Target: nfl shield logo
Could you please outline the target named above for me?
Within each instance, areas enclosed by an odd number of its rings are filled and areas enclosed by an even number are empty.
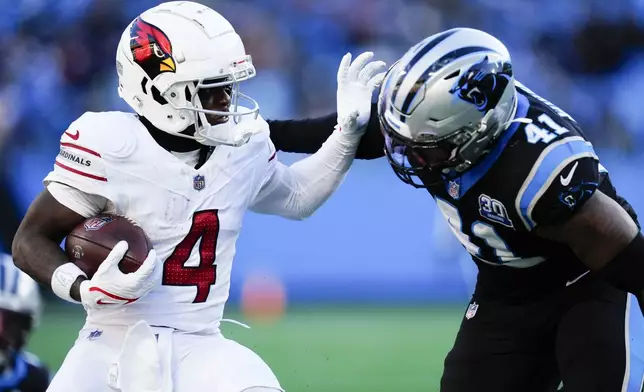
[[[98,329],[91,331],[87,338],[89,340],[93,340],[97,339],[102,336],[103,331]]]
[[[474,317],[478,309],[479,305],[475,302],[473,302],[473,303],[469,305],[468,309],[465,315],[466,319],[468,319],[468,320]]]
[[[200,191],[204,189],[205,187],[205,177],[202,175],[196,175],[193,180],[193,186],[195,190]]]
[[[448,194],[454,199],[458,199],[460,195],[460,184],[459,182],[454,180],[450,180],[448,186]]]
[[[113,221],[113,218],[109,216],[101,216],[99,217],[95,217],[91,219],[84,223],[84,227],[86,231],[94,231],[98,230],[104,226],[105,225]]]

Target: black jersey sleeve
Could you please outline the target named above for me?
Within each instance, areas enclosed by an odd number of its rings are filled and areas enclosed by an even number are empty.
[[[580,136],[572,136],[556,141],[543,150],[534,164],[520,189],[515,202],[517,211],[528,230],[532,230],[539,225],[544,226],[555,225],[563,222],[572,216],[594,193],[598,188],[600,180],[598,164],[598,159],[591,144]]]
[[[337,113],[333,113],[326,116],[311,119],[293,120],[268,120],[271,135],[271,139],[277,150],[286,152],[311,154],[316,152],[333,132],[337,123]],[[375,159],[384,156],[384,138],[381,133],[377,113],[377,105],[373,104],[371,114],[366,133],[362,138],[355,158],[362,159]]]

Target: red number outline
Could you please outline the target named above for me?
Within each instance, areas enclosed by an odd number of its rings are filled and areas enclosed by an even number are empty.
[[[219,223],[218,210],[203,210],[197,212],[193,215],[192,224],[188,233],[176,247],[164,263],[162,284],[169,286],[196,286],[197,290],[193,303],[201,303],[206,301],[211,287],[216,281],[216,251],[220,225]],[[195,245],[201,239],[199,250],[200,261],[198,267],[185,266]]]

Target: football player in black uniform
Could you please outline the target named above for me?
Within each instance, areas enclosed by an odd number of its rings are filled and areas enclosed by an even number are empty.
[[[16,268],[11,257],[0,253],[0,392],[45,392],[49,384],[50,379],[48,370],[34,355],[23,350],[27,339],[40,318],[41,308],[41,300],[37,283],[27,275]]]
[[[644,243],[635,214],[629,204],[617,195],[592,146],[571,116],[515,81],[510,56],[505,46],[494,37],[479,30],[460,28],[438,33],[413,46],[388,72],[379,96],[378,115],[384,140],[371,124],[357,158],[377,158],[382,147],[395,173],[405,182],[429,191],[454,233],[480,269],[476,288],[453,347],[447,357],[441,384],[441,392],[554,392],[562,379],[566,392],[641,391],[644,378],[644,320],[641,310],[644,291]],[[327,136],[321,127],[316,135],[299,132],[280,133],[277,127],[273,139],[278,149],[290,152],[313,152]]]

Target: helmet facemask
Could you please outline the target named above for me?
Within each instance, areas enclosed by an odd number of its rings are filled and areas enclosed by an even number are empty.
[[[381,128],[385,136],[386,154],[394,171],[403,181],[416,187],[426,187],[437,182],[455,177],[472,168],[492,147],[494,142],[509,125],[516,111],[517,102],[510,62],[492,61],[487,54],[482,61],[456,71],[446,70],[442,72],[447,74],[460,76],[447,92],[451,97],[441,105],[466,105],[461,112],[452,112],[444,117],[431,118],[429,114],[433,105],[431,95],[423,100],[428,103],[404,114],[396,108],[390,94],[381,94],[379,109]],[[423,94],[435,87],[427,87],[423,86],[418,91]],[[425,174],[421,184],[413,178]],[[464,123],[459,117],[471,121]],[[425,78],[424,83],[433,83]]]
[[[169,88],[163,95],[171,106],[183,116],[187,116],[194,125],[194,134],[178,133],[177,136],[194,139],[205,145],[223,145],[240,146],[247,142],[253,132],[237,132],[232,129],[245,118],[258,118],[259,106],[257,102],[240,91],[240,85],[242,81],[250,79],[256,74],[249,56],[244,60],[233,64],[233,68],[242,63],[246,62],[250,65],[225,76],[187,82],[177,83]],[[211,107],[217,105],[217,102],[210,102],[213,95],[224,94],[228,94],[228,106],[220,109],[207,108],[209,103]]]

